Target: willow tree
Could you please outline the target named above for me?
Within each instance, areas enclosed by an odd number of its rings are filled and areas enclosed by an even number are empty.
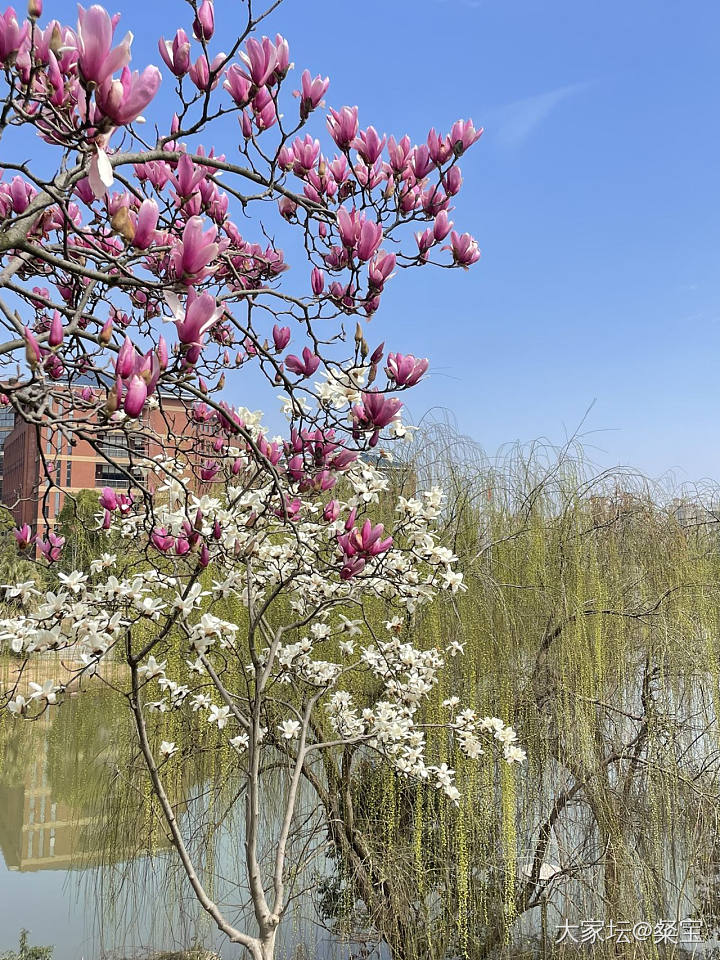
[[[425,430],[404,473],[416,487],[441,480],[450,494],[443,518],[445,541],[457,553],[468,591],[427,606],[415,629],[430,643],[455,644],[463,650],[424,709],[430,720],[458,697],[482,712],[509,712],[529,753],[528,773],[518,781],[467,766],[453,755],[463,800],[455,810],[440,809],[432,792],[368,764],[352,782],[351,799],[374,856],[386,863],[415,932],[404,954],[407,958],[481,957],[528,938],[544,937],[547,948],[565,919],[580,941],[582,920],[600,917],[605,927],[595,948],[616,954],[638,920],[651,924],[631,948],[652,952],[699,935],[697,923],[673,931],[665,922],[689,918],[713,929],[718,911],[715,830],[720,773],[717,741],[719,564],[714,490],[695,491],[679,498],[627,471],[596,474],[575,443],[557,451],[542,445],[511,450],[492,462],[445,423]],[[340,859],[333,879],[324,883],[321,904],[334,929],[363,930],[369,917],[356,901],[351,872]]]

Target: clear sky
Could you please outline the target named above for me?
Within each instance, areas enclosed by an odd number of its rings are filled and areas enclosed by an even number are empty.
[[[431,358],[432,377],[410,397],[410,408],[416,419],[434,404],[452,409],[461,428],[491,451],[506,442],[544,436],[560,441],[577,427],[589,405],[595,403],[584,427],[595,459],[604,465],[628,463],[654,476],[675,468],[679,479],[720,478],[719,410],[720,330],[718,124],[720,5],[714,0],[555,0],[544,4],[534,0],[366,0],[362,3],[285,0],[264,30],[280,30],[289,41],[298,76],[303,68],[331,75],[328,105],[359,104],[361,125],[373,123],[380,131],[424,139],[430,126],[447,131],[456,117],[470,117],[487,132],[461,163],[466,183],[453,216],[458,226],[476,235],[484,256],[471,271],[413,270],[395,277],[371,326],[395,348]],[[133,67],[159,61],[154,41],[161,32],[170,37],[187,8],[180,0],[116,0],[124,28],[135,31]],[[231,34],[237,0],[216,0],[217,23]],[[45,0],[46,14],[74,20],[74,3]],[[163,98],[171,92],[170,77],[165,73]],[[253,407],[252,397],[233,397]]]

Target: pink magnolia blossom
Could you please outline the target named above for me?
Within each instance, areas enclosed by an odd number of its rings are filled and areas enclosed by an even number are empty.
[[[0,16],[0,62],[4,63],[16,55],[27,37],[30,25],[25,21],[22,26],[19,25],[16,13],[13,7],[8,7]]]
[[[262,87],[257,93],[252,102],[252,107],[255,118],[255,122],[260,130],[264,130],[269,128],[274,125],[277,120],[277,115],[275,103],[270,93],[266,87]]]
[[[59,311],[55,310],[53,313],[48,340],[49,345],[52,347],[56,347],[62,344],[64,337],[64,331],[62,322],[62,318]]]
[[[135,374],[130,379],[124,397],[123,407],[124,411],[128,417],[135,418],[139,415],[143,408],[147,399],[148,393],[148,386],[144,379]]]
[[[315,373],[320,363],[320,358],[316,355],[306,346],[302,353],[303,358],[302,361],[295,355],[290,355],[286,358],[285,363],[287,369],[296,374],[308,377]]]
[[[198,295],[191,287],[184,309],[180,304],[179,298],[173,294],[166,294],[166,300],[174,314],[177,333],[181,343],[185,345],[195,345],[202,346],[206,332],[216,323],[223,313],[222,307],[218,307],[216,300],[211,294],[206,292]]]
[[[435,162],[432,157],[429,149],[424,143],[417,146],[413,152],[411,162],[412,169],[415,176],[419,181],[424,178],[435,168]]]
[[[429,133],[427,139],[427,146],[430,156],[435,163],[439,165],[444,164],[452,156],[453,152],[452,145],[448,136],[444,137],[436,133],[433,127]]]
[[[111,488],[106,486],[102,488],[101,494],[99,498],[99,503],[102,508],[111,512],[114,512],[118,507],[118,497],[116,492]]]
[[[168,350],[166,340],[161,334],[158,339],[157,354],[159,365],[162,371],[163,370],[167,369],[169,360]]]
[[[289,45],[286,39],[282,35],[278,33],[275,39],[276,61],[272,82],[279,83],[286,75],[290,67],[290,59]]]
[[[263,36],[261,42],[252,37],[248,39],[246,46],[248,51],[240,54],[247,67],[249,71],[245,74],[252,82],[258,88],[263,86],[274,72],[277,62],[277,49],[269,37]]]
[[[441,210],[436,217],[433,226],[433,236],[436,241],[440,241],[444,240],[453,227],[453,221],[450,221],[446,210]]]
[[[9,191],[13,212],[19,214],[25,212],[31,201],[38,192],[20,176],[15,176],[10,183]]]
[[[481,137],[483,133],[483,128],[476,130],[471,119],[467,121],[459,120],[454,123],[449,136],[449,140],[452,148],[456,156],[460,156],[463,153]]]
[[[338,544],[344,556],[344,562],[340,574],[342,580],[349,580],[363,571],[367,560],[389,550],[393,543],[393,537],[383,538],[384,528],[383,524],[374,525],[367,519],[360,530],[353,527],[346,533],[337,537]]]
[[[49,563],[53,563],[60,559],[65,542],[65,538],[57,535],[50,531],[47,536],[47,540],[38,539],[37,542],[38,547],[43,556],[47,559]]]
[[[20,550],[26,549],[34,540],[30,526],[26,522],[22,527],[16,528],[12,531],[14,537]]]
[[[164,527],[160,527],[153,530],[150,539],[154,546],[161,552],[165,553],[172,549],[175,544],[175,538],[167,532],[167,531]]]
[[[298,136],[292,144],[292,151],[295,162],[294,164],[296,173],[301,173],[312,170],[316,164],[320,153],[320,141],[312,138],[308,133],[302,141]]]
[[[477,243],[471,235],[467,233],[460,235],[454,229],[451,233],[451,244],[442,248],[445,249],[451,249],[455,263],[466,268],[474,263],[480,258],[480,254]]]
[[[456,166],[452,166],[447,172],[443,178],[443,182],[447,193],[450,197],[456,195],[460,190],[463,182],[460,168]]]
[[[294,91],[294,95],[300,97],[300,115],[302,120],[305,120],[314,109],[323,105],[323,98],[329,86],[329,78],[318,75],[313,79],[311,76],[310,71],[305,69],[301,77],[301,91]]]
[[[223,86],[230,94],[237,105],[241,107],[245,106],[251,99],[252,82],[245,74],[237,64],[232,64],[227,71],[225,81]]]
[[[360,530],[354,527],[349,532],[338,537],[338,542],[346,556],[352,557],[358,554],[368,557],[376,556],[392,547],[393,540],[391,536],[383,539],[384,527],[382,523],[373,526],[368,518]]]
[[[387,376],[399,386],[409,387],[416,384],[428,369],[429,363],[428,359],[417,359],[412,354],[405,355],[398,353],[389,353],[386,370]]]
[[[215,461],[207,461],[200,471],[201,481],[208,482],[213,481],[220,469],[219,464]]]
[[[340,506],[338,500],[330,500],[323,509],[323,518],[328,522],[335,522],[339,516],[340,510]]]
[[[175,276],[189,284],[199,282],[212,272],[207,266],[217,257],[220,247],[216,241],[217,233],[217,227],[211,226],[205,231],[202,218],[198,216],[192,216],[187,222],[184,228],[182,241],[175,246],[171,254],[171,262],[174,268]]]
[[[371,220],[361,219],[356,251],[358,258],[362,261],[367,261],[373,256],[379,247],[383,237],[383,229],[381,223],[373,223]]]
[[[132,33],[128,33],[117,47],[111,48],[116,22],[101,5],[93,5],[87,11],[78,5],[77,45],[78,53],[78,68],[85,83],[101,84],[115,72],[125,67],[130,62],[130,49],[133,37]]]
[[[386,142],[386,136],[380,137],[374,127],[370,126],[365,131],[361,131],[358,136],[353,139],[351,145],[365,162],[370,165],[374,164],[381,154]]]
[[[116,360],[115,371],[117,376],[123,380],[129,378],[135,370],[137,352],[135,347],[129,336],[126,337],[118,353]]]
[[[318,268],[313,268],[311,275],[311,286],[314,294],[318,296],[323,293],[325,281],[325,276],[323,271]]]
[[[389,254],[379,250],[376,256],[369,265],[368,272],[369,281],[372,288],[382,291],[385,281],[391,277],[396,264],[396,255],[391,253]]]
[[[209,0],[202,0],[195,19],[193,23],[193,34],[197,40],[209,41],[213,36],[215,27],[213,3]]]
[[[288,197],[282,196],[278,202],[278,208],[279,212],[284,219],[291,221],[295,216],[297,209],[297,203]]]
[[[189,72],[190,78],[198,89],[205,92],[216,88],[220,80],[222,73],[221,68],[226,58],[225,53],[219,53],[213,59],[212,63],[208,63],[208,60],[205,54],[201,54],[194,63],[190,63]]]
[[[340,574],[341,579],[345,581],[349,580],[362,572],[366,564],[365,558],[359,555],[347,560],[346,560],[341,569]]]
[[[140,249],[146,249],[152,245],[155,241],[159,212],[157,204],[153,199],[147,198],[141,203],[137,216],[133,241],[133,245]]]
[[[285,326],[280,326],[275,324],[272,332],[275,349],[279,352],[285,349],[291,338],[291,331],[289,327]]]
[[[327,125],[330,133],[335,142],[341,150],[345,150],[349,148],[357,133],[358,129],[358,108],[345,106],[339,111],[330,108],[330,115],[327,119]]]
[[[375,446],[379,438],[380,430],[396,419],[397,414],[402,406],[402,402],[396,398],[389,398],[376,391],[367,391],[362,393],[362,401],[352,407],[352,415],[355,422],[355,432],[358,436],[360,431],[372,431],[370,446]]]
[[[343,246],[349,251],[355,251],[359,259],[365,261],[370,259],[378,248],[382,240],[383,234],[382,225],[368,220],[364,214],[358,214],[355,209],[348,211],[342,206],[337,213],[337,226]]]
[[[406,170],[411,153],[412,145],[409,136],[405,135],[397,142],[392,135],[389,139],[387,144],[391,167],[397,173],[401,173]]]
[[[167,41],[163,38],[159,39],[158,46],[161,57],[174,75],[179,78],[185,75],[189,70],[191,59],[190,55],[191,47],[190,42],[184,30],[179,29],[172,41]]]
[[[207,172],[202,166],[195,164],[189,155],[183,154],[177,164],[175,171],[171,173],[169,179],[175,187],[178,197],[185,199],[190,198],[206,180]]]

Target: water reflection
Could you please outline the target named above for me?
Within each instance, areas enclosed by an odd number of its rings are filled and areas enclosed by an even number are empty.
[[[75,816],[71,805],[54,800],[48,781],[47,760],[47,737],[40,737],[40,750],[28,759],[21,784],[1,783],[0,788],[0,851],[9,870],[32,871],[46,869],[66,869],[72,865],[74,849],[73,835],[89,824],[91,819]],[[42,720],[42,726],[47,727],[48,721]]]
[[[237,948],[226,945],[192,896],[160,819],[153,808],[142,765],[135,749],[130,716],[121,699],[94,680],[81,695],[73,696],[32,723],[0,716],[0,851],[6,870],[0,869],[0,951],[16,948],[19,928],[28,927],[33,943],[54,944],[54,960],[97,960],[101,957],[136,958],[152,950],[184,950],[200,944],[228,958],[238,956]],[[243,876],[243,841],[242,804],[232,805],[238,789],[223,768],[193,769],[183,764],[167,786],[188,842],[214,896],[237,926],[250,919],[246,892],[231,880]],[[277,957],[346,958],[352,951],[317,924],[311,879],[304,894],[296,902],[293,916],[287,917]],[[263,832],[268,839],[276,831],[283,790],[281,782],[264,809]],[[312,834],[312,797],[304,814]],[[329,869],[321,853],[315,869]],[[0,662],[0,675],[10,667]]]

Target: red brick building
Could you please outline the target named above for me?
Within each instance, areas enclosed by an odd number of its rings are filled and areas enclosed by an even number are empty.
[[[172,398],[163,397],[158,407],[144,411],[141,419],[133,424],[131,430],[110,424],[92,433],[97,449],[88,440],[66,436],[55,424],[37,425],[17,420],[11,430],[8,422],[0,439],[3,454],[2,473],[2,501],[11,511],[18,525],[29,524],[34,533],[42,529],[46,519],[53,523],[63,508],[64,493],[107,486],[127,490],[131,485],[128,473],[151,483],[153,478],[147,476],[148,467],[140,465],[144,460],[181,447],[187,454],[195,451],[200,455],[207,437],[200,437],[201,429],[189,421],[183,403]],[[50,485],[46,475],[46,464],[52,464],[53,477],[60,489]],[[62,421],[62,406],[53,413]]]

